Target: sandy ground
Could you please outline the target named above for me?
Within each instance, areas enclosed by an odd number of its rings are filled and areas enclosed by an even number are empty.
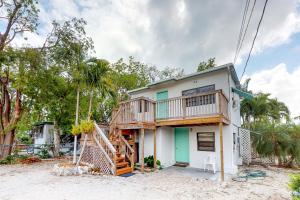
[[[259,168],[267,172],[268,177],[262,180],[249,180],[246,182],[227,181],[222,183],[201,178],[195,178],[170,170],[162,170],[157,172],[142,174],[137,174],[128,178],[108,176],[95,176],[89,175],[62,177],[56,176],[51,172],[55,162],[43,162],[38,164],[28,165],[22,165],[0,166],[0,200],[53,200],[99,200],[103,199],[108,200],[112,199],[133,200],[149,199],[153,200],[160,199],[165,200],[170,199],[174,200],[185,199],[240,199],[258,199],[262,200],[267,199],[290,199],[290,193],[287,188],[288,174],[296,171],[290,171],[282,169],[270,168],[269,169]]]

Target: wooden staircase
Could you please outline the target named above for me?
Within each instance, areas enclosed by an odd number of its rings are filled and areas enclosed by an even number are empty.
[[[124,155],[123,157],[120,153],[119,156],[117,154],[116,163],[116,174],[117,176],[128,173],[130,173],[134,170],[129,166],[129,162],[125,161],[126,160]]]
[[[108,137],[99,126],[95,122],[95,130],[92,136],[93,140],[92,145],[97,150],[97,156],[94,155],[87,157],[87,162],[97,165],[103,173],[115,175],[120,175],[130,173],[134,170],[134,151],[128,142],[123,136],[121,132],[117,127],[115,121],[116,117],[117,117],[119,113],[118,111],[113,118],[110,124],[110,129]]]

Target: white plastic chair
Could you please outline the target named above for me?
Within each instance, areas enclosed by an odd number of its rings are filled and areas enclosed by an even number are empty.
[[[207,166],[211,166],[212,169],[215,175],[216,171],[216,159],[214,154],[211,154],[205,158],[204,163],[204,171],[206,171],[206,168],[208,170]]]

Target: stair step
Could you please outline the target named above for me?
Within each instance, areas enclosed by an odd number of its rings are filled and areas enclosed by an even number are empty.
[[[125,162],[120,162],[116,164],[118,168],[128,167],[128,162],[123,161]]]
[[[130,173],[133,171],[131,167],[124,167],[126,168],[117,169],[116,172],[117,177],[118,176],[123,174]]]
[[[122,162],[126,159],[125,158],[124,156],[119,156],[121,157],[117,157],[116,160],[118,162]]]

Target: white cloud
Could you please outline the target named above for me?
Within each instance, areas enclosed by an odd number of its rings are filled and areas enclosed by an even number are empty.
[[[188,72],[194,71],[198,63],[211,57],[216,57],[218,64],[232,62],[237,41],[244,1],[230,0],[226,1],[216,0],[207,1],[187,0],[147,0],[143,1],[137,0],[64,0],[43,0],[41,4],[41,19],[40,38],[44,37],[54,19],[60,21],[69,19],[73,17],[83,18],[88,22],[87,33],[94,39],[97,56],[113,61],[132,55],[145,62],[154,64],[158,66],[168,66],[183,67]],[[300,13],[296,10],[300,0],[277,0],[271,0],[268,5],[259,35],[253,53],[258,53],[268,48],[288,42],[291,35],[300,31]],[[258,1],[253,15],[253,19],[240,56],[237,62],[241,62],[242,56],[247,54],[263,7],[263,1]],[[34,38],[33,45],[43,40]],[[22,44],[21,40],[17,40],[17,45]]]
[[[289,108],[293,117],[300,115],[300,108],[299,104],[300,100],[300,66],[296,67],[292,72],[288,72],[286,64],[282,63],[273,68],[266,70],[259,71],[249,76],[251,80],[249,84],[249,89],[255,92],[259,92],[270,93],[272,97],[276,97],[279,100],[285,103]]]

